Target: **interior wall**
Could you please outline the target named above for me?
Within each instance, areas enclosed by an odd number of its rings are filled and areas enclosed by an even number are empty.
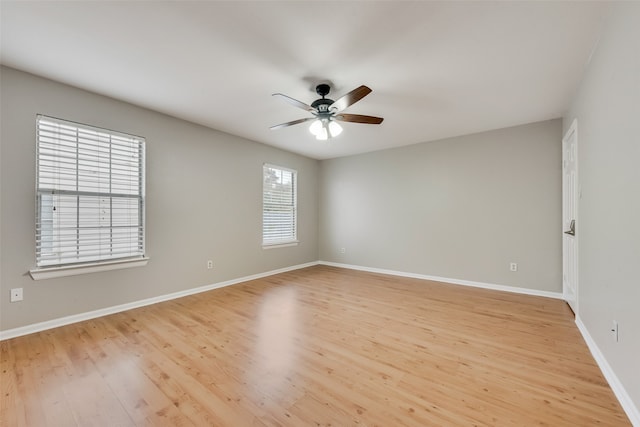
[[[561,119],[548,121],[354,156],[322,161],[320,167],[320,260],[418,274],[555,292],[561,292]],[[510,262],[518,263],[518,272],[510,272]]]
[[[1,110],[1,128],[0,281],[0,329],[4,330],[121,304],[318,260],[317,222],[317,189],[318,161],[216,131],[139,107],[4,67],[0,70]],[[146,137],[146,253],[151,258],[147,266],[33,282],[28,273],[35,265],[35,120],[38,113]],[[300,242],[299,246],[264,250],[261,245],[262,165],[266,162],[298,170],[298,233]],[[9,303],[10,288],[24,288],[24,302]],[[214,260],[214,269],[206,270],[207,260]]]
[[[581,189],[576,226],[579,239],[579,260],[578,315],[635,404],[636,411],[640,411],[640,319],[640,283],[638,269],[640,258],[640,11],[639,2],[616,2],[602,32],[598,45],[588,65],[579,89],[564,120],[565,132],[576,117],[578,122],[578,150],[579,184]],[[614,319],[619,323],[619,340],[617,343],[611,331]]]

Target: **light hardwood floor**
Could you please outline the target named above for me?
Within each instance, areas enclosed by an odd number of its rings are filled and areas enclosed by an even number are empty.
[[[575,325],[572,314],[563,301],[320,266],[299,270],[1,342],[1,426],[95,426],[164,425],[178,426],[524,426],[625,426],[630,424],[590,354]]]

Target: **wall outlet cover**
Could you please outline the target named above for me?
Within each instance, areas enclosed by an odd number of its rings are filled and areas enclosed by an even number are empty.
[[[22,301],[23,299],[23,288],[15,288],[10,290],[10,302],[15,302]]]

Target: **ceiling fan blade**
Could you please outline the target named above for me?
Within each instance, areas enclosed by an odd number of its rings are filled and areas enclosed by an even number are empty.
[[[365,115],[353,114],[339,114],[333,117],[338,121],[358,123],[371,124],[379,124],[383,122],[383,118]]]
[[[309,118],[305,118],[292,121],[273,126],[270,127],[271,130],[274,130],[302,123],[309,121],[316,120],[316,117],[311,117]]]
[[[352,105],[360,100],[367,95],[373,91],[369,87],[362,85],[343,96],[330,105],[332,109],[336,108],[336,111],[341,111]]]
[[[271,95],[273,96],[277,96],[281,97],[287,102],[294,106],[302,109],[306,111],[315,112],[315,108],[311,107],[311,106],[304,103],[288,96],[280,93],[275,93]]]

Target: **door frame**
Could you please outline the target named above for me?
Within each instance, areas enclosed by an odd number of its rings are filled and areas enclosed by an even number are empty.
[[[566,231],[567,226],[565,225],[566,205],[567,199],[571,196],[565,187],[565,171],[566,153],[565,146],[568,142],[570,138],[574,137],[575,151],[574,150],[575,173],[575,180],[576,186],[574,194],[574,214],[572,219],[575,220],[575,224],[579,224],[578,220],[579,212],[579,201],[581,197],[581,188],[579,179],[578,154],[578,124],[576,117],[562,139],[562,233]],[[569,301],[565,277],[568,274],[567,269],[567,257],[565,243],[565,234],[562,235],[562,292],[563,298],[574,312],[574,316],[578,317],[579,297],[579,235],[578,229],[573,237],[575,250],[574,257],[575,278],[574,289],[574,305]]]

